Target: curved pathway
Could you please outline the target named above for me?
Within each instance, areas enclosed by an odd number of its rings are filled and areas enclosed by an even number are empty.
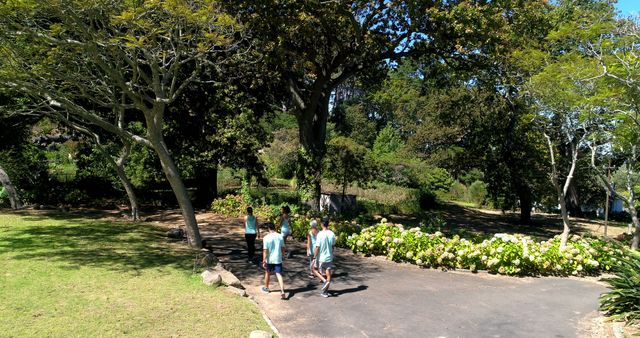
[[[248,291],[264,310],[284,337],[575,337],[598,336],[603,334],[590,332],[590,324],[597,316],[598,296],[607,289],[596,281],[567,278],[519,278],[426,269],[421,269],[413,265],[392,263],[377,257],[363,257],[338,248],[336,255],[336,275],[330,291],[333,297],[323,298],[319,296],[321,282],[308,277],[305,268],[307,263],[303,242],[287,243],[294,248],[294,257],[284,260],[285,282],[288,300],[280,300],[279,293],[262,294],[260,290],[264,271],[256,264],[247,262],[241,221],[204,214],[198,218],[207,223],[202,226],[203,237],[212,238],[214,251],[227,268],[242,280]],[[272,284],[272,289],[277,289],[276,284]]]

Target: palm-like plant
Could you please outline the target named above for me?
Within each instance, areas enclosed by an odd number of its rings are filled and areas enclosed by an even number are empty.
[[[600,302],[600,307],[603,312],[613,320],[623,320],[631,323],[636,322],[640,322],[640,254],[636,252],[630,252],[628,256],[628,260],[622,261],[615,273],[614,277],[603,279],[610,284],[611,292],[601,295]]]

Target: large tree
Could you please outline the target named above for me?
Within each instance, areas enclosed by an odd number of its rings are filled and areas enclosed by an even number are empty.
[[[201,247],[201,240],[192,205],[171,153],[165,142],[163,131],[166,111],[197,78],[205,67],[219,65],[236,47],[235,38],[241,28],[231,17],[222,13],[215,1],[203,0],[184,2],[151,0],[147,1],[118,1],[55,2],[35,0],[4,2],[0,7],[2,56],[11,66],[11,70],[3,73],[0,83],[7,84],[32,96],[35,104],[66,113],[73,123],[100,127],[131,143],[140,143],[153,149],[158,156],[164,172],[180,205],[186,226],[189,242],[192,247]],[[146,126],[145,134],[139,135],[117,126],[114,112],[124,110],[127,119],[141,118]]]
[[[520,205],[522,223],[529,223],[533,201],[539,189],[540,149],[531,120],[531,110],[523,95],[523,87],[529,76],[527,69],[521,66],[523,50],[538,47],[549,30],[548,15],[550,7],[545,1],[502,2],[504,22],[493,30],[496,36],[493,41],[466,58],[447,57],[435,60],[431,54],[415,60],[405,60],[389,74],[388,78],[377,92],[373,94],[368,115],[391,120],[407,140],[407,144],[412,150],[432,163],[447,169],[456,176],[462,175],[471,168],[479,168],[483,170],[496,206],[510,209]]]
[[[412,54],[430,55],[435,59],[446,57],[472,58],[474,54],[492,44],[496,36],[495,31],[504,21],[503,15],[513,1],[506,1],[509,6],[504,7],[502,2],[468,0],[446,1],[442,0],[434,1],[301,1],[246,0],[228,2],[228,6],[238,13],[253,31],[268,62],[279,72],[281,83],[288,89],[289,96],[287,102],[291,104],[298,123],[301,147],[299,159],[299,182],[311,195],[317,209],[321,190],[322,165],[326,150],[327,123],[329,116],[331,93],[341,84],[352,76],[383,67],[390,61]]]

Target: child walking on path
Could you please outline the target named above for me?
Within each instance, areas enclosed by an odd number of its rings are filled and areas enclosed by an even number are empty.
[[[310,223],[310,229],[307,234],[307,255],[309,259],[309,277],[314,278],[313,268],[314,266],[313,262],[314,258],[314,251],[318,232],[317,221],[313,219]]]
[[[269,286],[271,273],[275,273],[280,287],[281,299],[286,299],[284,291],[284,284],[282,274],[282,259],[285,252],[285,246],[283,237],[275,231],[275,224],[269,222],[264,225],[267,226],[269,232],[263,239],[263,266],[265,269],[265,286],[261,289],[263,293],[269,293],[270,291]]]
[[[321,291],[321,296],[325,297],[329,297],[328,292],[331,282],[332,273],[334,269],[333,260],[333,252],[336,241],[335,235],[329,228],[329,221],[327,217],[322,220],[322,231],[319,232],[316,238],[316,242],[314,252],[314,257],[317,264],[313,264],[314,273],[323,283]],[[326,273],[326,278],[322,275]]]
[[[257,225],[257,218],[253,215],[253,211],[252,207],[246,207],[247,214],[245,217],[245,239],[247,244],[248,256],[248,262],[253,262],[254,258],[255,250],[255,243],[256,239],[260,239],[260,231]]]

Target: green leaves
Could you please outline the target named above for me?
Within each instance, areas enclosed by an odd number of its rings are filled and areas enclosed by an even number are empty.
[[[611,292],[601,295],[600,302],[600,309],[613,320],[621,320],[628,321],[632,323],[640,321],[640,254],[636,253],[631,253],[626,259],[622,261],[615,271],[615,277],[607,278],[603,280],[611,286]]]
[[[361,186],[366,186],[373,178],[375,174],[376,166],[367,148],[356,143],[352,140],[346,137],[338,136],[329,142],[327,151],[325,176],[339,184],[343,187],[343,191],[352,184],[356,183]]]

